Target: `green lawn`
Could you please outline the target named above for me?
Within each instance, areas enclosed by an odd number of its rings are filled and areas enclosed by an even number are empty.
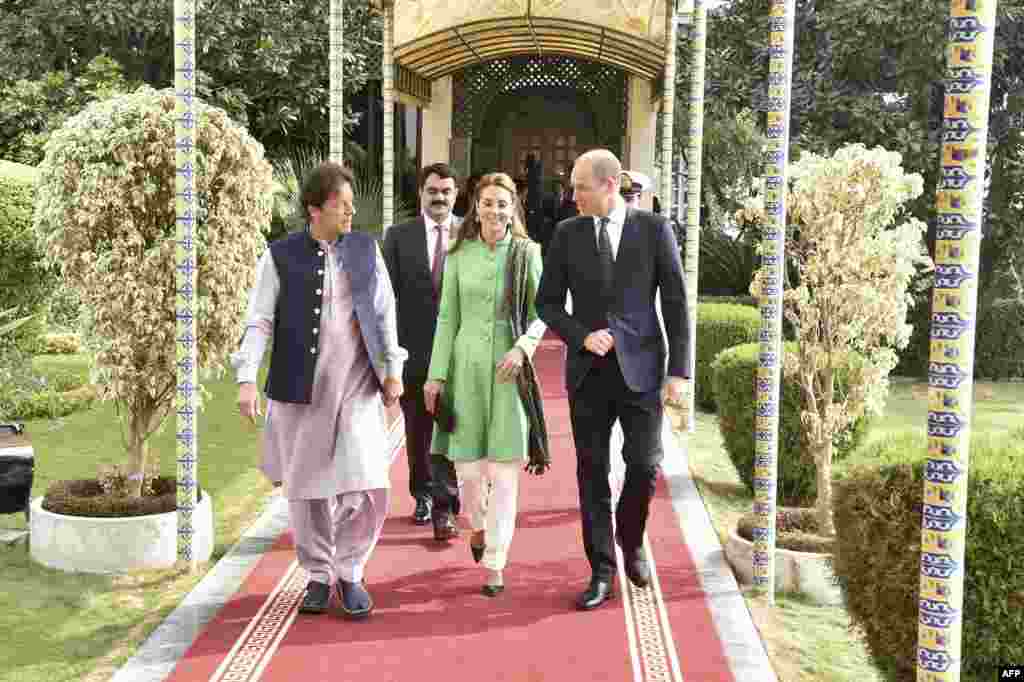
[[[774,608],[763,599],[747,593],[747,603],[764,640],[777,675],[785,682],[876,682],[881,679],[869,661],[866,651],[843,608],[816,606],[795,595],[778,594]],[[702,412],[697,415],[696,434],[689,437],[689,466],[716,528],[722,540],[738,518],[752,508],[752,497],[743,486],[721,442],[716,415]],[[995,433],[1015,428],[1024,422],[1024,383],[981,383],[976,386],[974,433]],[[884,417],[875,420],[865,445],[890,434],[907,430],[925,431],[928,408],[926,384],[895,378]]]
[[[105,680],[201,578],[204,571],[190,576],[172,570],[119,577],[71,574],[45,569],[31,562],[24,544],[15,548],[0,548],[0,648],[0,682]],[[237,417],[236,386],[230,376],[206,384],[211,394],[198,423],[201,486],[213,496],[217,542],[213,560],[220,558],[262,510],[270,488],[257,469],[257,431]],[[102,404],[90,410],[52,421],[33,421],[25,424],[37,454],[33,496],[41,495],[52,480],[95,476],[100,465],[123,462],[120,430],[111,404]],[[159,457],[163,473],[175,472],[173,421],[153,439],[152,454]],[[39,368],[87,371],[81,356],[47,356],[36,362]],[[0,517],[0,526],[24,527],[22,515]]]

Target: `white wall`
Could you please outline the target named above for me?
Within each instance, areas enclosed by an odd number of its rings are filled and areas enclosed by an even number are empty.
[[[453,104],[452,87],[452,76],[447,76],[442,78],[432,81],[431,101],[429,107],[425,107],[423,111],[422,136],[422,159],[423,165],[439,162],[449,162],[449,143],[452,131],[452,108]]]
[[[629,135],[626,156],[622,161],[625,169],[644,173],[653,180],[657,179],[654,165],[657,116],[656,102],[652,102],[653,82],[631,74],[628,78],[628,92],[629,96],[627,129]],[[653,192],[645,192],[642,197],[641,206],[649,210],[652,205]]]

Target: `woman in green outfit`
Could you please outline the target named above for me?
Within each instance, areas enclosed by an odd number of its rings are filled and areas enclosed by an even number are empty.
[[[424,394],[427,408],[433,414],[442,391],[455,416],[455,428],[448,434],[435,427],[431,450],[452,459],[464,488],[464,508],[468,510],[473,531],[471,543],[474,558],[490,571],[482,591],[492,597],[504,590],[502,574],[515,527],[519,470],[531,454],[531,430],[543,432],[536,422],[539,405],[526,411],[517,381],[547,328],[538,317],[533,303],[543,268],[539,245],[528,239],[513,179],[501,172],[483,176],[475,189],[475,197],[446,259],[437,326]],[[507,266],[510,252],[517,251],[525,244],[525,266],[522,273],[525,299],[521,324],[525,331],[515,339],[511,312],[513,308]]]

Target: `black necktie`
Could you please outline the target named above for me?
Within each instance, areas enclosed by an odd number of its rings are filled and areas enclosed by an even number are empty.
[[[602,277],[606,294],[611,292],[614,282],[614,262],[611,244],[607,226],[610,221],[609,217],[603,217],[599,219],[600,224],[598,242],[598,251],[601,267]]]

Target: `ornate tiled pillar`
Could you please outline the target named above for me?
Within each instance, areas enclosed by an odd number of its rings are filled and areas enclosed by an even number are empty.
[[[176,113],[174,131],[176,167],[175,179],[176,205],[175,301],[176,315],[176,362],[177,382],[175,404],[176,419],[177,503],[177,553],[179,561],[193,569],[197,566],[192,518],[197,503],[198,469],[198,447],[196,414],[197,362],[195,302],[197,262],[194,246],[195,209],[199,201],[195,191],[194,174],[197,168],[193,161],[199,120],[195,112],[196,34],[195,0],[173,0]]]
[[[343,163],[344,135],[344,98],[343,94],[344,76],[343,32],[344,28],[344,0],[330,0],[329,19],[329,160],[336,163]]]
[[[393,223],[394,209],[394,84],[393,48],[394,8],[392,0],[385,0],[383,7],[382,78],[383,120],[382,199],[382,237]]]
[[[707,22],[707,11],[703,0],[693,0],[691,25],[692,67],[690,87],[687,181],[686,234],[685,260],[684,269],[686,275],[688,319],[689,365],[695,368],[696,363],[698,300],[698,283],[700,243],[704,104]],[[695,414],[695,390],[691,390],[688,398],[690,416]],[[667,186],[671,189],[671,168],[666,160]],[[695,419],[690,419],[690,434],[695,432]]]
[[[782,319],[785,252],[789,133],[795,6],[795,0],[770,0],[769,51],[769,108],[767,112],[767,140],[763,173],[765,178],[764,203],[766,222],[762,244],[762,266],[765,270],[759,301],[761,316],[760,344],[755,391],[755,412],[754,511],[758,519],[753,538],[753,586],[756,591],[767,592],[769,603],[774,603],[775,571],[777,468],[782,359]]]
[[[937,197],[937,226],[929,372],[928,452],[922,515],[917,664],[918,682],[958,682],[961,674],[965,540],[967,525],[967,488],[970,448],[978,276],[986,171],[986,151],[994,38],[996,25],[997,0],[952,0],[948,31],[942,156]]]

